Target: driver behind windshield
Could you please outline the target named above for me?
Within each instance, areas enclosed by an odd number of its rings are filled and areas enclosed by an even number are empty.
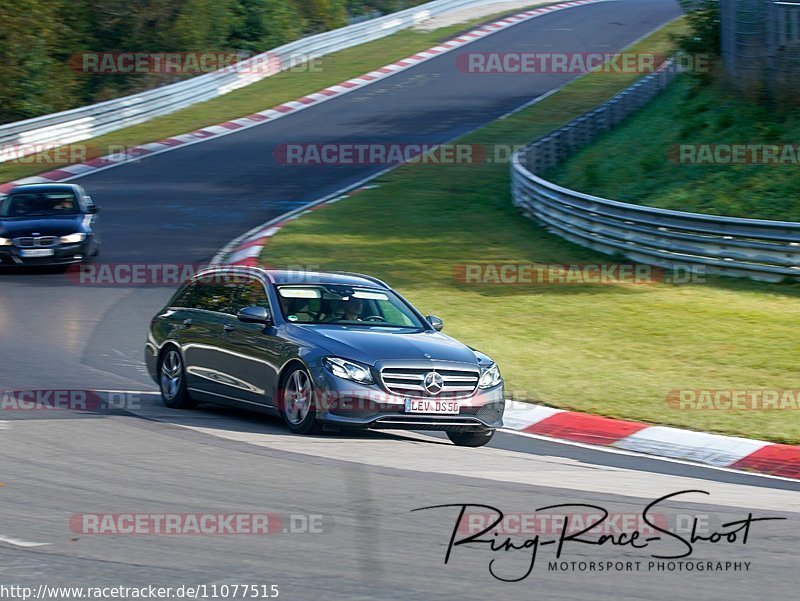
[[[350,297],[350,299],[345,303],[343,319],[347,321],[361,321],[361,314],[363,310],[363,303],[362,299],[354,297]]]
[[[327,322],[350,321],[362,321],[361,316],[363,309],[363,300],[351,296],[347,301],[341,298],[331,299],[327,302],[330,313],[322,318],[322,321]]]
[[[52,208],[53,212],[66,213],[71,213],[75,211],[74,200],[70,198],[62,198],[57,200],[53,203]]]

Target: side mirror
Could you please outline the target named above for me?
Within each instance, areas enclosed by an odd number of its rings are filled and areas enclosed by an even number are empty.
[[[87,213],[91,214],[95,214],[100,212],[100,207],[96,206],[92,206],[87,209]]]
[[[249,306],[240,310],[237,314],[237,319],[242,322],[247,323],[253,323],[267,325],[271,325],[272,321],[269,312],[265,307],[257,306]]]
[[[442,331],[444,324],[441,318],[433,315],[428,315],[426,318],[427,320],[436,331]]]

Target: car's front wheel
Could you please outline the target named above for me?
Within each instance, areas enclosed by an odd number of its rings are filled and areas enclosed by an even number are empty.
[[[163,404],[169,408],[184,409],[191,409],[196,405],[195,401],[191,398],[187,390],[183,360],[177,348],[171,346],[162,354],[159,366],[159,381]]]
[[[480,447],[485,445],[492,440],[495,430],[487,430],[489,431],[473,432],[447,432],[448,437],[456,446],[475,447]]]
[[[313,383],[309,374],[304,368],[298,366],[289,371],[283,379],[280,408],[281,414],[288,427],[292,432],[300,434],[314,434],[320,432],[322,428],[316,418],[315,397]]]

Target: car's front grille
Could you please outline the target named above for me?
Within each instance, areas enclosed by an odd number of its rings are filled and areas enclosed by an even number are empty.
[[[332,415],[352,419],[370,419],[380,414],[377,411],[368,409],[349,409],[336,407],[329,410]]]
[[[57,245],[58,241],[58,237],[52,236],[42,236],[38,237],[20,237],[13,240],[14,244],[18,247],[25,248],[34,248],[51,247]]]
[[[476,389],[480,375],[477,370],[469,370],[413,368],[386,367],[380,372],[386,390],[399,395],[421,397],[433,396],[442,397],[461,397],[471,395]],[[437,372],[442,378],[442,391],[435,395],[431,394],[424,386],[425,377],[431,372]]]
[[[333,400],[328,407],[328,412],[333,415],[346,418],[355,419],[371,419],[383,414],[390,413],[398,413],[402,412],[402,406],[398,405],[390,405],[367,399],[343,397]]]
[[[463,431],[465,428],[471,430],[486,429],[476,418],[463,416],[422,416],[400,415],[398,416],[384,416],[379,418],[370,424],[369,428],[378,429],[384,428],[391,429],[427,430],[446,431]]]
[[[487,423],[495,423],[500,421],[503,416],[505,404],[502,402],[496,402],[477,407],[462,407],[460,413],[463,415],[473,415]]]
[[[379,404],[370,402],[364,403],[356,403],[351,404],[345,403],[335,403],[327,410],[333,415],[346,418],[355,419],[369,419],[374,418],[386,412],[386,409],[382,409]],[[399,409],[396,411],[399,413]]]

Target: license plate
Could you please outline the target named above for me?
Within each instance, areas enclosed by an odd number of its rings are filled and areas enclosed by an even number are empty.
[[[30,250],[20,250],[20,256],[27,258],[32,258],[54,256],[54,249],[32,249]]]
[[[451,400],[408,399],[405,399],[405,409],[406,413],[448,414],[459,414],[459,402]]]

